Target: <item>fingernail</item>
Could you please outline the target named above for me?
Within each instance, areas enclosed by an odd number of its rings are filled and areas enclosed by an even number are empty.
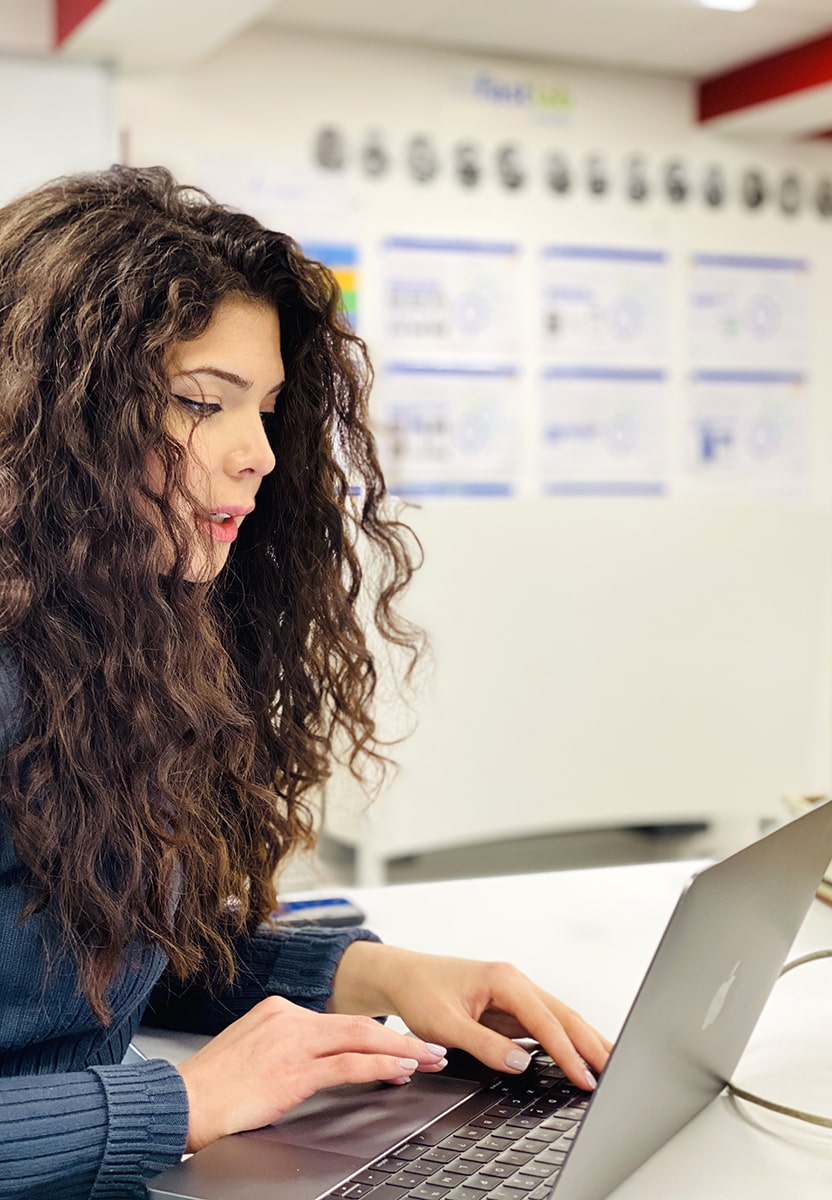
[[[447,1051],[446,1047],[441,1046],[437,1044],[426,1043],[427,1049],[438,1056],[442,1057],[442,1056],[446,1055]]]
[[[526,1052],[518,1048],[509,1052],[505,1060],[505,1064],[508,1069],[520,1072],[525,1070],[528,1066],[531,1060],[531,1056]]]
[[[588,1090],[594,1091],[597,1086],[597,1080],[591,1071],[587,1069],[585,1072],[585,1076]]]
[[[443,1058],[434,1065],[438,1068],[443,1068],[447,1066],[448,1062],[447,1058]]]
[[[399,1058],[398,1063],[402,1069],[409,1072],[412,1072],[416,1070],[418,1066],[418,1061],[414,1059],[404,1058]]]

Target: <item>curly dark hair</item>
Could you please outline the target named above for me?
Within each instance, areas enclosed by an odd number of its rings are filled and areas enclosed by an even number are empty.
[[[339,287],[326,267],[305,258],[295,241],[176,182],[167,170],[115,168],[56,180],[0,209],[0,637],[18,658],[24,692],[22,737],[3,762],[3,798],[25,878],[24,919],[37,911],[58,924],[62,941],[76,957],[83,990],[99,1020],[108,1021],[107,988],[134,943],[159,945],[179,976],[233,977],[232,936],[254,927],[274,907],[274,869],[290,849],[314,843],[314,818],[305,793],[328,776],[336,742],[358,776],[384,760],[371,711],[378,670],[356,607],[371,578],[370,625],[415,661],[420,635],[392,607],[417,566],[418,542],[385,505],[385,487],[366,413],[372,374],[365,346],[341,317]],[[164,430],[170,395],[165,358],[172,344],[199,336],[228,295],[270,304],[279,314],[286,381],[268,437],[277,460],[216,581],[188,583],[189,532],[181,499],[194,503],[186,483],[187,451]],[[164,495],[155,495],[145,479],[150,455],[164,466]],[[175,548],[172,568],[159,573],[161,535]]]

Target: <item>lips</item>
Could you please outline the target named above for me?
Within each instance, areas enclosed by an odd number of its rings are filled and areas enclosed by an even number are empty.
[[[225,506],[210,510],[203,515],[197,516],[196,521],[197,525],[204,529],[212,538],[223,543],[231,543],[236,539],[238,531],[244,517],[253,511],[254,504],[246,506],[236,505]]]

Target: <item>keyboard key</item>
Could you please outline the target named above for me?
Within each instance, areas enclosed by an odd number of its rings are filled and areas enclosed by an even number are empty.
[[[479,1190],[471,1187],[466,1184],[454,1188],[449,1191],[446,1196],[446,1200],[482,1200],[483,1193]],[[519,1200],[519,1198],[514,1199]]]
[[[419,1142],[412,1141],[396,1148],[393,1155],[397,1158],[408,1161],[412,1161],[425,1153],[425,1146]]]
[[[393,1156],[386,1156],[372,1164],[372,1169],[385,1174],[390,1175],[408,1166],[407,1160]]]
[[[576,1126],[576,1121],[573,1119],[569,1119],[563,1116],[560,1113],[556,1116],[548,1116],[540,1125],[540,1129],[555,1130],[563,1132]]]
[[[412,1190],[409,1194],[412,1200],[441,1200],[446,1194],[448,1189],[434,1185],[425,1180],[416,1188]]]
[[[444,1168],[437,1171],[429,1177],[428,1181],[442,1187],[451,1188],[464,1184],[470,1176]]]
[[[547,1128],[540,1124],[530,1127],[524,1137],[524,1141],[528,1140],[532,1142],[543,1143],[553,1142],[557,1137],[561,1136],[563,1131]]]
[[[375,1188],[372,1193],[372,1200],[400,1200],[408,1195],[408,1189],[384,1184]]]
[[[412,1161],[408,1165],[408,1170],[413,1173],[419,1175],[424,1178],[429,1176],[435,1172],[437,1164],[433,1162],[421,1160]]]
[[[537,1186],[539,1181],[537,1177],[524,1176],[519,1172],[506,1181],[506,1185],[520,1192],[528,1192],[532,1190]]]
[[[504,1152],[499,1155],[496,1161],[509,1164],[515,1167],[523,1165],[532,1159],[533,1155],[528,1152],[522,1152],[515,1149],[511,1149]]]
[[[375,1170],[374,1168],[368,1168],[353,1178],[353,1183],[367,1184],[374,1186],[389,1179],[389,1175],[383,1172]]]
[[[389,1178],[389,1183],[393,1185],[408,1188],[414,1188],[424,1181],[425,1177],[420,1174],[415,1173],[409,1170],[401,1170]]]
[[[498,1178],[508,1178],[518,1170],[518,1165],[495,1160],[482,1166],[479,1173],[483,1177]]]
[[[487,1111],[470,1122],[470,1128],[491,1129],[496,1127],[502,1123],[502,1117],[492,1115]]]
[[[524,1200],[528,1193],[528,1189],[517,1188],[512,1186],[513,1181],[507,1181],[500,1184],[494,1191],[490,1193],[490,1200]]]
[[[553,1164],[533,1160],[521,1167],[517,1168],[518,1176],[527,1176],[539,1178],[548,1178],[551,1174]]]
[[[465,1182],[465,1186],[476,1190],[479,1194],[481,1200],[484,1193],[488,1192],[494,1187],[497,1182],[496,1178],[484,1176],[480,1170],[469,1175]]]
[[[557,1170],[552,1180],[540,1185],[528,1194],[528,1200],[549,1200],[551,1193],[552,1183],[557,1174],[559,1174],[559,1170]]]
[[[510,1147],[515,1139],[514,1135],[506,1131],[505,1135],[498,1132],[491,1134],[479,1140],[478,1145],[486,1149],[492,1149],[496,1151],[506,1150]]]
[[[558,1116],[579,1121],[583,1119],[585,1115],[585,1109],[584,1109],[583,1109],[572,1106],[561,1108],[558,1113]]]
[[[523,1128],[528,1129],[535,1128],[544,1118],[528,1114],[527,1110],[506,1119],[504,1128]]]
[[[541,1162],[553,1166],[562,1164],[566,1158],[566,1153],[561,1150],[555,1150],[548,1148],[532,1161]]]
[[[485,1110],[485,1114],[503,1118],[513,1115],[517,1110],[517,1106],[500,1103],[496,1103]]]
[[[456,1157],[458,1152],[454,1149],[439,1147],[434,1147],[426,1151],[424,1149],[420,1159],[421,1162],[430,1162],[440,1164],[445,1164],[450,1162]],[[469,1144],[466,1141],[465,1146]]]
[[[452,1150],[457,1154],[469,1148],[471,1144],[470,1139],[461,1138],[455,1135],[450,1135],[437,1144],[439,1148]]]
[[[466,1162],[477,1163],[482,1163],[491,1161],[496,1155],[498,1151],[485,1149],[481,1146],[473,1145],[462,1153],[457,1161],[461,1164]]]

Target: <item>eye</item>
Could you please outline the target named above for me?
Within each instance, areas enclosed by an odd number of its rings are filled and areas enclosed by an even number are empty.
[[[221,406],[215,403],[202,401],[189,397],[177,394],[174,394],[174,399],[181,405],[196,415],[203,417],[207,417],[217,412],[221,411]]]

